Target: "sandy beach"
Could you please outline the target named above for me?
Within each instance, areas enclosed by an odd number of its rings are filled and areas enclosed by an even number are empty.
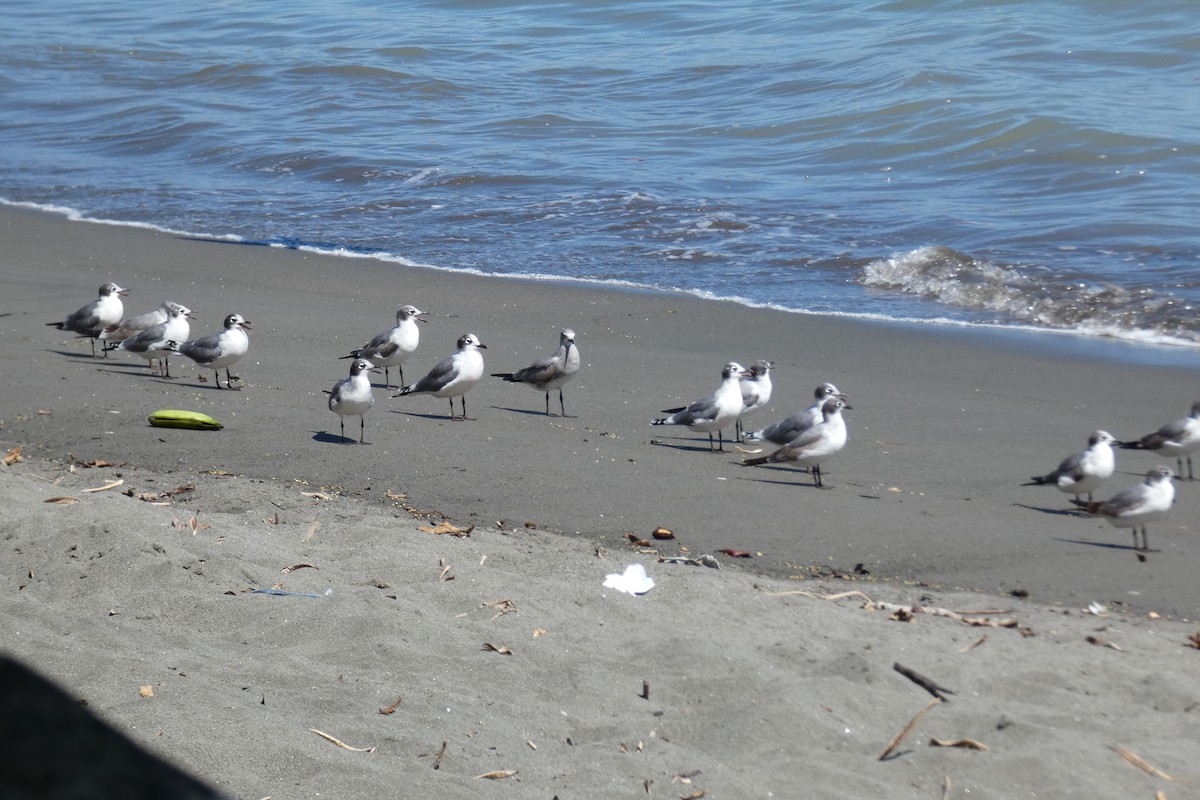
[[[756,797],[1187,797],[1195,794],[1197,688],[1197,484],[1180,481],[1172,517],[1149,528],[1153,552],[1139,560],[1128,532],[1072,512],[1068,494],[1019,484],[1052,468],[1099,427],[1131,439],[1185,414],[1198,392],[1194,353],[1066,337],[803,316],[687,297],[496,279],[83,222],[1,207],[0,446],[24,458],[0,469],[4,502],[0,650],[56,682],[119,731],[230,797]],[[576,330],[584,368],[564,392],[570,417],[545,416],[542,394],[489,378],[467,396],[472,421],[449,421],[447,401],[377,390],[363,446],[342,441],[323,395],[349,368],[341,357],[387,326],[402,302],[430,312],[419,349],[404,369],[410,383],[470,331],[485,341],[488,372],[509,372],[552,350],[563,326]],[[709,454],[707,435],[649,425],[651,418],[712,391],[725,361],[775,360],[775,395],[754,428],[808,405],[817,382],[832,381],[851,397],[848,448],[825,467],[826,490],[792,468],[742,468],[737,451]],[[127,314],[175,299],[198,312],[192,335],[217,331],[224,316],[237,310],[254,324],[240,392],[220,391],[186,360],[173,357],[169,381],[123,353],[92,359],[88,343],[44,325],[83,305],[107,279],[129,288]],[[932,696],[892,668],[897,662],[951,690],[887,760],[878,756]],[[219,433],[150,428],[145,417],[162,407],[205,411],[226,425]],[[641,562],[658,585],[641,598],[603,588],[605,575]],[[1124,451],[1100,498],[1135,482],[1162,458]],[[713,553],[720,570],[659,559]],[[930,746],[932,741],[976,740],[988,749]],[[424,531],[444,521],[467,536]],[[957,614],[906,613],[913,605]],[[661,525],[677,538],[649,539]]]

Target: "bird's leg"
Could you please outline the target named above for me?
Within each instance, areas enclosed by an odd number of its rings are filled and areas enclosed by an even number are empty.
[[[545,412],[548,417],[550,414],[550,398],[549,389],[545,393]]]
[[[341,438],[345,439],[344,428],[344,417],[339,416],[340,432]]]
[[[559,393],[561,416],[565,418],[566,417],[565,408],[565,404],[561,388],[560,387]]]
[[[365,444],[365,433],[364,429],[365,425],[365,418],[360,414],[360,435],[359,444]]]
[[[813,475],[814,479],[814,487],[823,488],[823,482],[820,467],[819,465],[813,465],[810,471]]]
[[[227,388],[233,389],[232,382],[235,381],[242,382],[240,376],[232,376],[227,366],[226,370],[227,380]]]

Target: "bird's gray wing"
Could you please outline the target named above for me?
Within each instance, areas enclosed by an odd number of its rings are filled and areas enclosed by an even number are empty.
[[[1158,431],[1143,438],[1142,443],[1146,449],[1158,449],[1165,443],[1182,441],[1187,435],[1187,420],[1177,420],[1162,427]]]
[[[1056,482],[1063,477],[1068,477],[1073,481],[1077,481],[1085,477],[1083,466],[1085,454],[1081,452],[1073,454],[1062,461],[1056,469],[1042,478],[1048,482]]]
[[[1101,513],[1112,516],[1119,516],[1136,510],[1145,503],[1145,493],[1143,484],[1126,488],[1101,504],[1100,509]]]
[[[558,375],[561,370],[561,365],[555,357],[546,357],[536,361],[532,364],[513,373],[513,381],[537,385],[548,382]]]
[[[219,357],[222,353],[220,335],[216,334],[184,342],[178,346],[178,352],[190,358],[199,364],[205,364]]]
[[[94,301],[72,313],[63,324],[65,329],[77,332],[85,332],[95,329],[99,324],[99,318],[98,313],[99,301]]]
[[[457,377],[459,373],[455,356],[449,356],[438,362],[433,368],[412,387],[411,392],[436,392],[442,389]]]

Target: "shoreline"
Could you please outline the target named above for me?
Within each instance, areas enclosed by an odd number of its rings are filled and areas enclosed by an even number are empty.
[[[1039,338],[1049,336],[1044,342],[1062,343],[1052,349],[1062,355],[1080,355],[1097,360],[1193,367],[1200,343],[1181,341],[1154,341],[1138,337],[1096,333],[1060,328],[1040,328],[1022,323],[985,323],[941,317],[922,318],[890,317],[877,314],[827,312],[790,308],[733,297],[714,296],[702,290],[671,289],[620,281],[567,277],[541,273],[517,274],[490,273],[470,268],[455,268],[415,262],[397,254],[347,248],[330,248],[307,244],[290,245],[266,240],[249,240],[233,234],[212,234],[170,229],[147,223],[89,217],[77,209],[0,198],[0,207],[62,217],[66,221],[142,230],[189,240],[288,250],[325,257],[372,260],[406,269],[415,269],[471,277],[529,282],[536,285],[559,284],[590,290],[642,294],[663,298],[682,297],[708,302],[729,302],[750,309],[811,317],[849,321],[853,323],[890,325],[917,330],[947,330],[994,340],[992,344],[1008,339],[1019,340],[1027,335]]]
[[[858,563],[875,578],[994,592],[1020,589],[1045,602],[1125,604],[1134,609],[1200,619],[1200,602],[1190,588],[1195,491],[1181,482],[1173,516],[1155,527],[1156,554],[1143,566],[1128,551],[1128,533],[1066,512],[1069,498],[1050,488],[1017,488],[1031,475],[1049,470],[1101,426],[1126,439],[1180,416],[1190,404],[1198,368],[1070,358],[1078,349],[1026,348],[1032,338],[795,314],[697,298],[493,278],[277,248],[251,247],[111,225],[78,225],[54,215],[5,207],[0,222],[12,247],[2,266],[11,290],[4,323],[5,406],[24,418],[6,423],[2,441],[39,447],[48,457],[99,457],[158,470],[224,469],[250,477],[334,487],[359,497],[406,493],[416,505],[470,523],[525,526],[582,535],[606,546],[664,525],[701,552],[730,548],[764,554],[746,566],[773,576],[804,575],[822,567],[850,574]],[[551,349],[561,326],[577,330],[585,367],[565,391],[571,418],[543,417],[539,393],[486,379],[468,397],[475,423],[449,423],[441,400],[392,397],[381,389],[366,421],[368,448],[342,448],[321,391],[345,375],[341,356],[389,324],[395,306],[408,301],[432,313],[406,375],[412,380],[470,330],[488,343],[487,372],[512,370]],[[830,379],[851,396],[850,445],[826,467],[833,489],[813,491],[805,474],[783,468],[742,469],[735,453],[709,455],[705,435],[648,426],[659,410],[709,393],[729,358],[775,360],[775,396],[750,424],[766,423],[808,404],[814,384]],[[78,306],[109,276],[131,287],[130,314],[174,298],[200,312],[192,335],[215,330],[221,316],[236,309],[255,324],[249,356],[238,366],[247,384],[241,392],[216,392],[184,361],[178,380],[162,381],[128,358],[86,359],[78,343],[40,325]],[[227,429],[216,436],[148,428],[143,416],[160,407],[187,407],[223,419]],[[1100,497],[1136,481],[1157,459],[1124,453]]]

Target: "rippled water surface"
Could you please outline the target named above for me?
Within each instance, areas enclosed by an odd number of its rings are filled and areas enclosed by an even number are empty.
[[[606,281],[735,298],[794,310],[1063,329],[1200,346],[1200,17],[1192,0],[1140,4],[1085,0],[896,0],[892,2],[496,2],[194,2],[109,4],[8,0],[0,29],[0,198],[174,230],[384,256],[440,268]]]

